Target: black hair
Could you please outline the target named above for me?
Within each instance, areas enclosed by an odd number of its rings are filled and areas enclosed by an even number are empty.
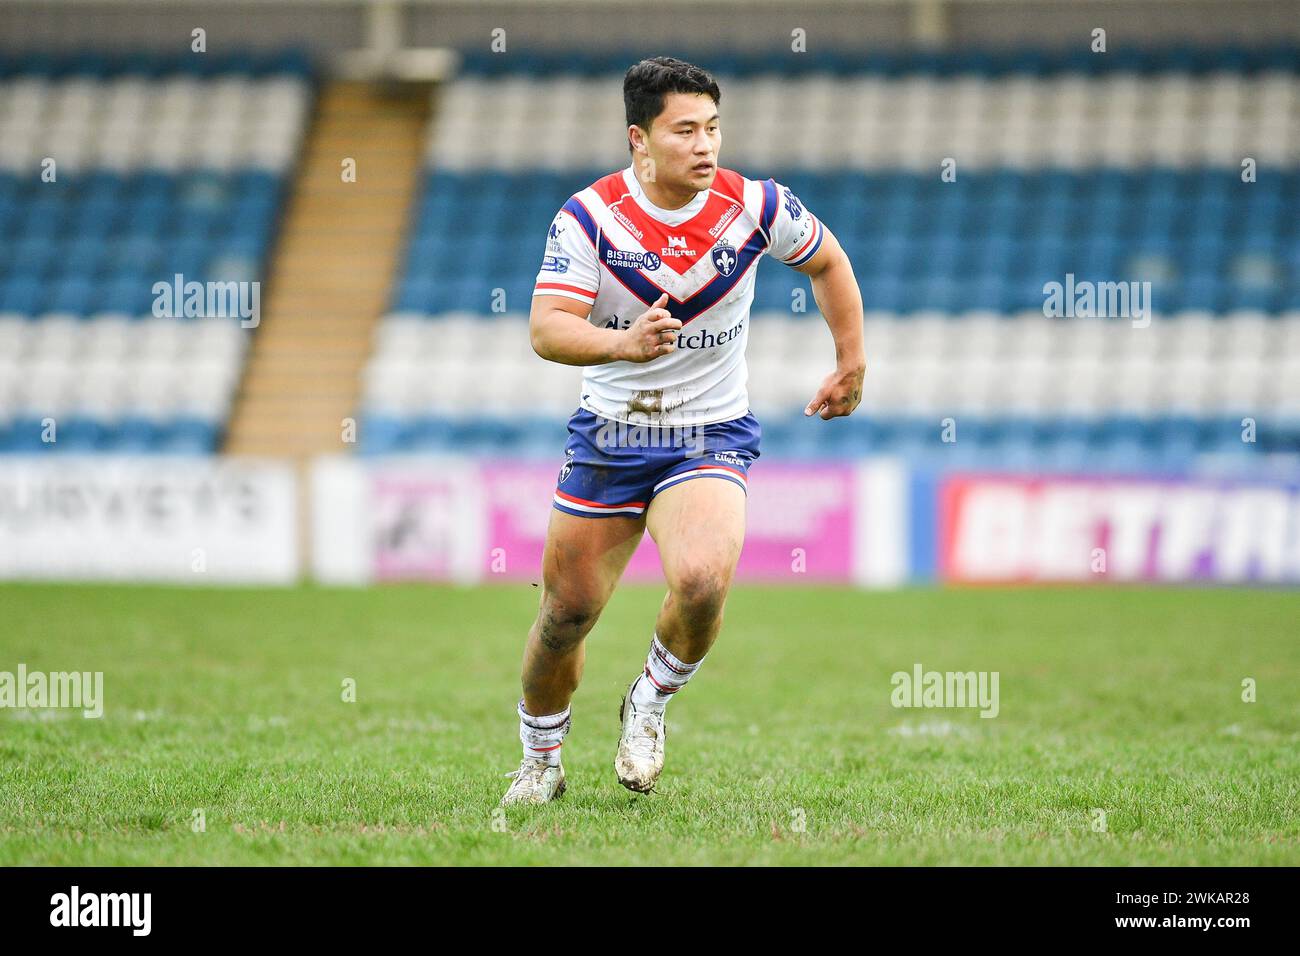
[[[713,76],[703,69],[685,61],[667,56],[658,56],[640,60],[625,73],[623,88],[627,126],[636,125],[648,131],[654,119],[663,111],[665,95],[672,93],[707,94],[716,104],[720,104],[721,92]]]

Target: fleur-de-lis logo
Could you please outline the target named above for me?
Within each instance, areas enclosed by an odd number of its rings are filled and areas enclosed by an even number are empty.
[[[712,252],[712,261],[718,273],[724,276],[728,276],[735,270],[738,260],[734,250],[728,245],[721,245]]]

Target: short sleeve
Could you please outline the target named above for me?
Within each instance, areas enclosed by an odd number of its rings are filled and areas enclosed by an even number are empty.
[[[775,183],[778,199],[778,206],[771,229],[771,241],[768,251],[769,255],[791,266],[798,266],[811,259],[821,245],[825,230],[817,219],[800,201],[789,188],[779,183]]]
[[[599,282],[598,260],[592,243],[577,220],[562,209],[554,218],[548,230],[545,254],[536,279],[533,295],[561,295],[592,304],[596,298]]]

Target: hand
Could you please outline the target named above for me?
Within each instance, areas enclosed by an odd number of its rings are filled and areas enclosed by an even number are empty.
[[[619,358],[640,364],[674,351],[678,331],[684,324],[663,307],[667,302],[669,294],[663,293],[647,311],[637,317],[627,329],[621,332],[621,345]]]
[[[866,369],[864,362],[847,367],[839,367],[826,377],[813,399],[805,409],[804,416],[810,416],[818,412],[823,420],[850,415],[860,402],[862,393],[862,386]]]

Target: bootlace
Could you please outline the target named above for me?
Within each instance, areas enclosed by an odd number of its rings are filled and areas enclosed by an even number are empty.
[[[543,775],[549,766],[546,761],[534,758],[524,757],[518,769],[504,774],[505,778],[515,778],[515,783],[512,787],[524,782],[535,784],[539,784]]]
[[[663,738],[663,716],[654,712],[647,712],[636,716],[634,726],[634,732],[629,743],[629,748],[636,756],[650,759],[654,757],[657,743]]]

